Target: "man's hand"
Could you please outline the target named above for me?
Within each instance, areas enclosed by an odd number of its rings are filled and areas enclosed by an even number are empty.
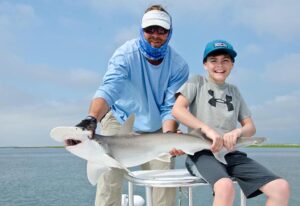
[[[82,120],[79,124],[76,125],[76,127],[79,127],[85,130],[88,130],[92,132],[92,136],[94,136],[97,125],[97,119],[95,117],[91,116],[87,116],[86,118]]]
[[[236,128],[238,129],[235,129],[230,132],[224,134],[223,139],[225,148],[229,151],[232,151],[234,148],[236,144],[238,138],[240,137],[242,132],[240,128]]]
[[[178,150],[174,148],[169,152],[170,154],[170,155],[174,156],[178,156],[186,154],[181,150]]]
[[[183,155],[186,153],[181,150],[179,150],[175,148],[174,148],[170,151],[169,152],[171,156],[178,156]],[[176,132],[173,132],[169,131],[165,133],[173,133],[182,134],[182,131],[178,129],[177,128]]]
[[[88,130],[92,132],[92,136],[88,138],[93,138],[97,125],[97,119],[95,117],[91,116],[87,116],[86,118],[82,120],[79,124],[76,125],[76,127],[79,127],[83,129],[84,130]],[[68,139],[64,141],[66,147],[67,146],[73,146],[79,144],[81,141],[76,140],[72,139]]]

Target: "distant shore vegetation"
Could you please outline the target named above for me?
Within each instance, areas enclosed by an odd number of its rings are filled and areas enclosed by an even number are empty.
[[[300,148],[300,144],[265,144],[261,145],[253,145],[247,147],[251,148]]]
[[[300,144],[264,144],[260,145],[253,145],[247,147],[249,148],[300,148]],[[39,146],[35,147],[23,147],[13,146],[9,146],[7,147],[0,147],[1,148],[64,148],[64,146],[43,146],[37,147]]]

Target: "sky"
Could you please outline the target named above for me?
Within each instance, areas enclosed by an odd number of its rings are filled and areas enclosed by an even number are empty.
[[[216,39],[224,39],[231,42],[238,54],[235,64],[228,82],[237,85],[251,110],[257,130],[256,136],[268,137],[268,143],[300,143],[300,38],[300,19],[298,14],[300,9],[300,1],[296,0],[184,0],[155,1],[125,0],[0,0],[0,147],[9,146],[44,146],[61,145],[50,138],[49,133],[54,126],[74,126],[86,117],[91,99],[102,81],[102,77],[107,69],[108,60],[116,49],[128,40],[137,37],[144,11],[148,6],[158,3],[164,6],[172,17],[174,30],[170,45],[189,63],[190,75],[206,75],[202,66],[202,53],[207,42]]]

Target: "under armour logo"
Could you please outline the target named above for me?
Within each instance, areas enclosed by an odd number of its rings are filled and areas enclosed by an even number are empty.
[[[222,103],[227,105],[228,111],[233,111],[234,109],[234,107],[232,103],[231,104],[232,100],[232,96],[226,95],[226,100],[218,99],[220,98],[215,98],[214,93],[214,91],[212,90],[208,90],[208,94],[213,97],[207,102],[210,104],[210,105],[216,107],[217,102],[218,103]]]

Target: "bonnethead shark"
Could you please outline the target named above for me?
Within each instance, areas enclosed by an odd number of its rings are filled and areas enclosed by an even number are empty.
[[[190,133],[186,134],[170,133],[155,133],[137,134],[132,132],[134,120],[134,115],[131,115],[123,124],[118,135],[112,136],[104,136],[96,134],[92,136],[91,132],[78,127],[56,127],[51,130],[50,135],[54,140],[67,143],[65,146],[68,151],[77,156],[86,160],[87,160],[87,173],[88,179],[91,184],[96,185],[99,177],[103,172],[109,170],[111,167],[123,169],[130,173],[128,169],[130,167],[137,166],[152,160],[155,159],[165,159],[166,155],[170,155],[169,153],[173,148],[180,149],[188,155],[192,155],[196,152],[206,149],[211,149],[212,141],[207,138],[199,129],[194,130]],[[239,137],[234,149],[245,147],[251,145],[259,145],[267,139],[263,137]],[[214,153],[214,157],[226,165],[226,161],[224,157],[228,152],[224,147],[220,152]],[[68,144],[68,142],[73,142],[72,144]]]

